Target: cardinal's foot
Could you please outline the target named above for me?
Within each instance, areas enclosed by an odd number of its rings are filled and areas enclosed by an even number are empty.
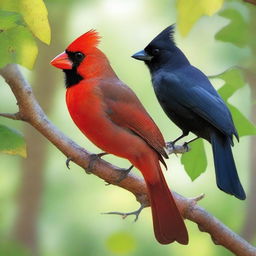
[[[124,219],[129,216],[131,215],[135,215],[135,220],[134,218],[135,223],[137,221],[139,216],[141,212],[145,207],[146,206],[142,205],[141,206],[138,210],[126,213],[118,212],[108,212],[103,214],[110,214],[123,216],[121,217]]]
[[[101,159],[101,157],[104,157],[102,156],[109,154],[105,152],[97,154],[91,154],[90,156],[90,160],[88,166],[85,170],[85,171],[87,174],[91,174],[93,172],[94,166],[97,160]]]
[[[127,169],[120,169],[120,177],[117,179],[115,183],[117,183],[117,184],[121,182],[121,181],[125,179],[130,172],[134,166],[132,165]]]

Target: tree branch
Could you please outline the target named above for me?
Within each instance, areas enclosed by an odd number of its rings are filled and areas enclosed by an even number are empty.
[[[87,168],[91,157],[91,153],[81,147],[62,133],[62,132],[49,121],[33,95],[31,87],[22,75],[16,64],[11,64],[0,70],[0,74],[2,75],[13,92],[17,100],[19,108],[19,114],[16,119],[19,119],[27,122],[35,128],[57,147],[60,151],[81,167],[85,169]],[[223,246],[235,254],[241,256],[256,256],[256,248],[251,245],[232,231],[213,216],[201,207],[197,205],[197,201],[201,198],[188,199],[174,192],[173,193],[177,204],[184,218],[188,219],[198,224],[200,230],[209,233],[215,243]],[[145,183],[143,179],[131,173],[123,180],[120,183],[116,184],[116,182],[120,176],[121,169],[103,160],[100,159],[95,162],[93,174],[109,183],[119,186],[133,193],[138,201],[143,205],[149,206],[149,202]],[[2,116],[10,117],[11,115],[2,114]]]
[[[21,120],[21,118],[19,112],[13,114],[9,113],[0,113],[0,116],[10,119],[17,120]]]
[[[251,4],[256,5],[256,0],[245,0],[243,1]]]

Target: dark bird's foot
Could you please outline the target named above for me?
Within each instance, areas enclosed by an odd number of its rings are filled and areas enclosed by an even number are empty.
[[[138,210],[126,213],[118,212],[112,212],[102,213],[105,214],[120,215],[124,219],[129,216],[131,215],[135,215],[134,223],[135,222],[137,221],[139,216],[141,212],[145,207],[146,206],[142,205],[141,206]]]
[[[90,160],[88,166],[85,170],[85,171],[87,174],[91,174],[93,172],[94,166],[97,160],[101,159],[101,157],[104,157],[102,156],[109,154],[105,152],[97,154],[91,154],[90,156]]]
[[[198,139],[200,138],[198,137],[195,138],[189,141],[184,143],[183,146],[186,151],[185,152],[191,151],[190,150],[189,144]]]
[[[174,148],[175,143],[179,141],[181,139],[185,137],[190,133],[186,131],[183,131],[182,135],[177,138],[171,142],[169,142],[172,146]]]
[[[175,143],[189,134],[189,132],[185,131],[183,131],[182,135],[177,138],[174,140],[166,143],[166,146],[169,152],[169,154],[173,153],[177,154],[175,153],[183,153],[185,152],[180,152],[180,146],[177,146],[176,148]]]
[[[175,144],[175,142],[174,144],[171,140],[170,142],[166,142],[166,147],[170,150],[174,150]]]
[[[188,149],[189,149],[189,148],[188,144],[193,143],[191,142],[195,141],[201,137],[197,137],[189,141],[184,143],[183,146],[187,148]],[[188,150],[188,151],[189,151],[190,150]]]
[[[182,145],[173,145],[172,142],[167,142],[166,145],[166,147],[168,155],[173,154],[177,155],[178,154],[183,154],[189,151],[190,149],[190,147],[185,143]]]
[[[190,151],[190,148],[188,144],[190,142],[185,142],[182,146],[184,147],[185,151],[186,152]]]

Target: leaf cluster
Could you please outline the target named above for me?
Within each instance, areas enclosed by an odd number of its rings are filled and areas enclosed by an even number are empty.
[[[0,68],[3,68],[6,64],[15,63],[22,65],[28,69],[32,69],[38,53],[38,49],[36,41],[36,38],[45,43],[50,44],[50,28],[48,20],[48,13],[43,0],[34,0],[33,3],[29,0],[0,0],[0,57]],[[25,157],[26,155],[26,151],[25,142],[22,135],[21,135],[16,131],[0,124],[0,152],[9,154],[18,155]]]

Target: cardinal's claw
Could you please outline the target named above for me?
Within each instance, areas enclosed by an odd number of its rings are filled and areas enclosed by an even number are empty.
[[[132,165],[127,169],[120,169],[120,176],[116,181],[112,182],[115,184],[121,183],[120,182],[125,179],[134,166]],[[108,186],[112,184],[112,183],[110,183],[108,182],[104,185]]]
[[[69,170],[70,168],[70,161],[72,161],[72,159],[73,158],[69,157],[67,158],[65,164],[66,162],[66,166]]]
[[[115,183],[117,183],[117,184],[121,182],[121,181],[125,179],[130,172],[134,166],[132,165],[127,169],[122,169],[120,170],[121,174],[120,172],[120,177],[117,179]]]
[[[88,166],[85,170],[85,171],[87,174],[91,174],[92,173],[94,168],[95,162],[105,155],[109,154],[105,152],[102,153],[96,154],[91,154],[90,156],[90,160]]]
[[[118,212],[112,212],[102,213],[105,214],[120,215],[124,219],[129,216],[131,215],[135,215],[134,223],[135,222],[137,221],[139,216],[141,212],[145,207],[146,206],[142,205],[141,206],[138,210],[126,213]]]

